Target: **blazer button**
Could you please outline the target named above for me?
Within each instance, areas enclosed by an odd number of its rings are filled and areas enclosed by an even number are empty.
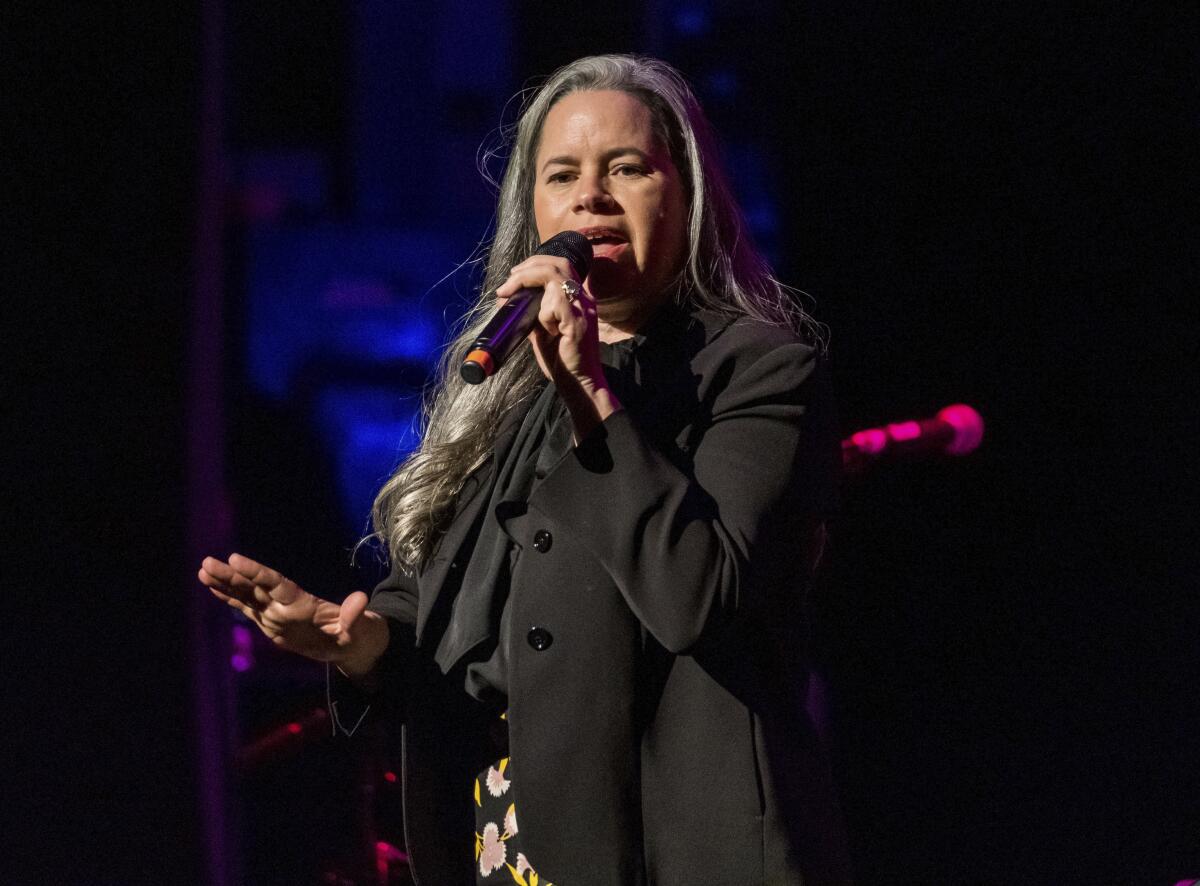
[[[539,627],[534,627],[527,633],[527,641],[532,648],[537,651],[544,651],[552,644],[553,638],[549,631]]]
[[[548,552],[552,546],[553,540],[552,534],[548,531],[543,529],[536,532],[533,539],[533,546],[536,551],[543,553]]]

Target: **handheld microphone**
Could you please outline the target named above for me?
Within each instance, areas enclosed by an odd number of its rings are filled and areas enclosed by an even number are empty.
[[[976,410],[966,404],[954,404],[943,409],[932,418],[890,424],[881,428],[871,428],[859,431],[842,441],[843,464],[849,469],[856,469],[887,453],[922,455],[964,455],[973,451],[980,445],[984,431],[984,421]]]
[[[479,384],[496,373],[511,354],[528,335],[535,323],[543,292],[541,288],[526,288],[517,292],[501,306],[469,348],[460,369],[461,377],[470,384]],[[566,258],[580,279],[586,278],[592,259],[592,246],[585,236],[575,231],[563,231],[540,245],[534,254]]]

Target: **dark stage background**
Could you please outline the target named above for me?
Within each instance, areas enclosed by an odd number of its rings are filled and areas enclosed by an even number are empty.
[[[55,19],[14,16],[6,53],[21,73],[10,288],[24,322],[10,329],[9,426],[11,657],[23,666],[10,682],[11,771],[2,880],[9,883],[370,883],[372,839],[400,843],[390,750],[327,739],[321,671],[253,644],[193,580],[198,550],[242,549],[333,595],[371,583],[371,561],[347,566],[371,486],[395,458],[446,307],[462,306],[470,267],[436,287],[486,232],[491,195],[472,165],[510,96],[532,77],[585,53],[620,50],[658,53],[692,77],[722,134],[740,197],[783,279],[814,295],[816,316],[828,323],[844,432],[970,402],[988,421],[984,447],[964,460],[884,465],[847,487],[816,602],[818,659],[829,686],[835,758],[860,883],[1170,883],[1200,874],[1200,676],[1195,447],[1195,188],[1197,11],[961,4],[935,13],[876,4],[678,3],[333,4],[304,1],[85,9]]]

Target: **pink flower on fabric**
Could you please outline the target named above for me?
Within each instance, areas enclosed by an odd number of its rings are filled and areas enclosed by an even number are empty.
[[[515,809],[515,804],[510,804],[504,820],[504,838],[506,839],[518,833],[517,823]]]
[[[517,857],[517,862],[516,867],[517,873],[523,875],[527,870],[531,870],[531,867],[526,857],[523,853],[518,852]]]
[[[504,865],[506,857],[506,847],[500,836],[498,825],[489,822],[484,826],[482,850],[479,857],[480,873],[486,877]]]
[[[494,797],[501,797],[509,788],[511,781],[504,778],[503,770],[499,770],[494,767],[489,767],[486,777],[486,784],[488,792]]]

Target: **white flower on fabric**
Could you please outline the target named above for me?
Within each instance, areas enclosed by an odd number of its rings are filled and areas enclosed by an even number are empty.
[[[506,846],[501,839],[498,826],[494,823],[489,822],[484,827],[482,848],[479,858],[480,874],[486,877],[503,866],[506,859]]]
[[[517,823],[515,809],[515,804],[510,804],[504,820],[504,838],[506,839],[518,833]]]
[[[486,777],[486,784],[488,792],[494,797],[500,797],[508,790],[511,783],[508,779],[504,778],[503,772],[493,767],[489,767]]]
[[[524,853],[517,852],[517,862],[516,867],[517,873],[523,875],[527,870],[531,870],[531,867]]]

